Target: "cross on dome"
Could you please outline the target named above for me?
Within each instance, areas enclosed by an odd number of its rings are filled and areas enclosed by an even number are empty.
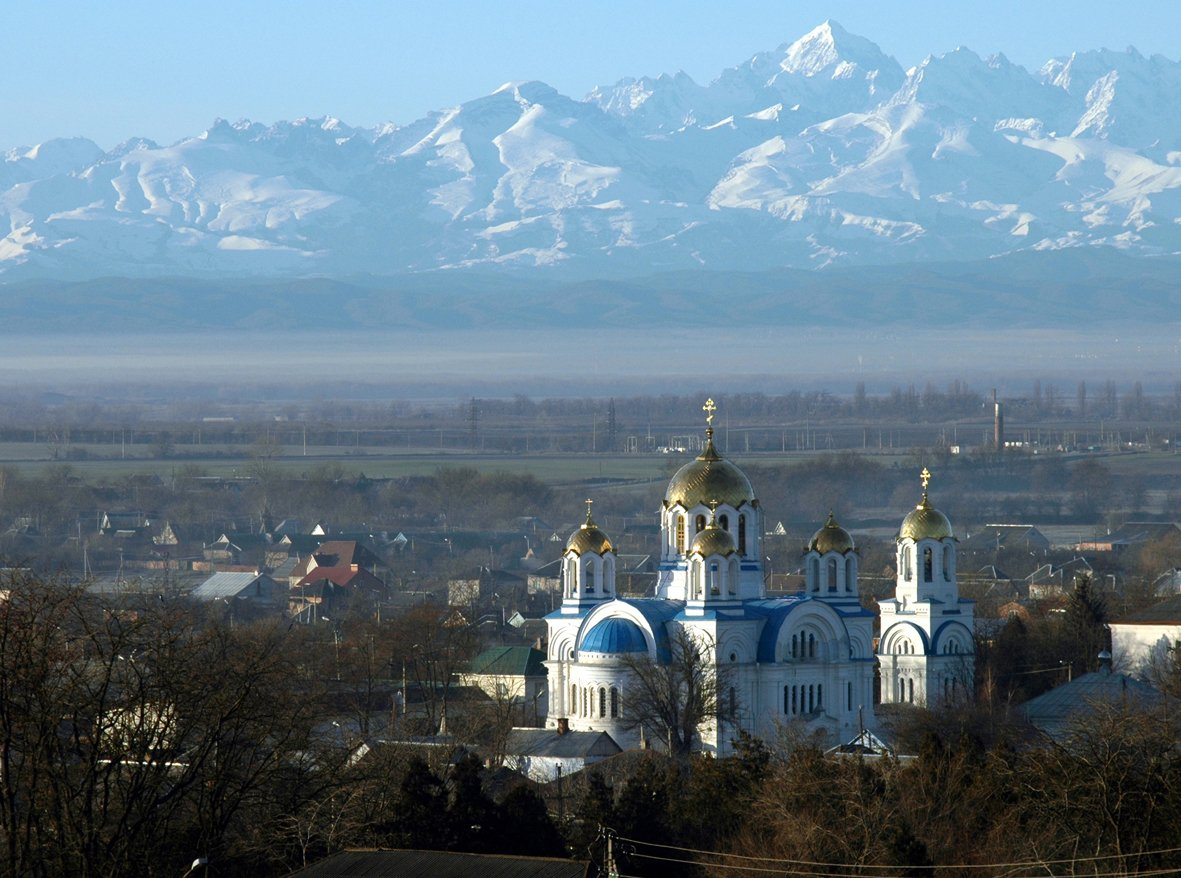
[[[708,398],[702,408],[707,414],[707,426],[712,428],[712,422],[717,408],[712,398]]]

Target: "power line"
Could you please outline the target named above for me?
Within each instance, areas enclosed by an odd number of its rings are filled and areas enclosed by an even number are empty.
[[[1126,854],[1113,854],[1050,860],[1039,860],[1004,863],[918,865],[905,868],[940,869],[999,869],[1044,868],[1049,866],[1157,856],[1181,852],[1181,847]],[[779,864],[817,869],[848,868],[849,864],[751,856],[642,841],[617,835],[619,842],[710,857],[723,857],[756,863]],[[774,869],[763,869],[735,864],[713,863],[704,864],[694,860],[670,858],[632,852],[633,856],[686,864],[705,865],[711,868],[745,868],[751,871],[776,871],[783,874],[812,875],[823,874],[831,878],[841,878],[841,873]],[[845,873],[845,878],[863,878],[867,870],[899,870],[899,866],[865,864],[856,866],[860,871],[856,873]],[[1140,871],[1138,875],[1168,874],[1181,872],[1181,867],[1151,871]],[[1124,872],[1098,873],[1091,878],[1100,878],[1104,875],[1120,875]]]

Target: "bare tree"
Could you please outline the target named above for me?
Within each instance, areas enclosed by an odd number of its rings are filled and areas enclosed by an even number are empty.
[[[668,661],[654,660],[646,654],[630,655],[623,660],[630,673],[625,714],[629,728],[642,728],[650,737],[667,740],[671,753],[681,756],[689,754],[700,740],[701,726],[715,721],[719,727],[733,722],[738,708],[720,695],[729,690],[725,667],[717,664],[713,640],[679,627],[670,637]]]

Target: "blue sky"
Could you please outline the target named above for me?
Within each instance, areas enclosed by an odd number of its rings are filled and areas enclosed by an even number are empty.
[[[42,1],[5,4],[0,39],[5,74],[0,82],[0,150],[63,136],[87,136],[106,148],[134,135],[167,143],[202,131],[216,117],[264,122],[330,114],[357,126],[409,122],[427,112],[483,95],[507,80],[540,79],[574,97],[619,78],[684,70],[703,84],[757,52],[794,40],[828,17],[877,43],[905,67],[964,44],[984,56],[998,50],[1029,69],[1076,49],[1135,47],[1143,53],[1181,59],[1181,3],[1176,0],[1126,0],[1120,3],[1085,0],[995,0],[985,3],[962,0],[763,0],[564,3],[559,0],[506,2],[327,0],[205,0]]]

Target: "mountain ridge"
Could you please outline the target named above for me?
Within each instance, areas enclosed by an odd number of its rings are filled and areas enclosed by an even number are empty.
[[[1166,110],[1181,101],[1181,64],[1157,55],[1097,50],[1050,60],[1037,72],[962,47],[904,70],[872,42],[829,21],[700,85],[685,73],[619,80],[576,100],[539,81],[517,82],[402,126],[354,127],[330,116],[272,123],[215,121],[204,133],[164,146],[134,136],[106,153],[86,138],[66,138],[0,153],[0,283],[85,282],[100,278],[295,279],[425,275],[449,284],[459,273],[542,271],[546,283],[560,285],[698,270],[733,274],[915,266],[953,261],[978,262],[1032,252],[1115,252],[1137,259],[1181,254],[1181,120]]]

